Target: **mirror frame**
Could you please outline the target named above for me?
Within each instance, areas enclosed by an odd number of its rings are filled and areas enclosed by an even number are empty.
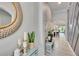
[[[15,19],[12,20],[14,21],[9,24],[5,26],[0,27],[0,39],[3,38],[4,38],[10,35],[16,31],[20,26],[22,22],[23,18],[22,8],[21,7],[19,2],[12,2],[13,5],[15,9],[16,15]]]

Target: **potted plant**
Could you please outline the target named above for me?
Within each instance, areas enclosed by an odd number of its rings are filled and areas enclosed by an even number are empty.
[[[35,38],[35,32],[30,32],[32,33],[28,33],[28,38],[29,44],[29,48],[34,48],[34,44]]]
[[[51,42],[52,42],[53,34],[52,32],[55,30],[51,30],[49,31],[48,32],[48,41]]]

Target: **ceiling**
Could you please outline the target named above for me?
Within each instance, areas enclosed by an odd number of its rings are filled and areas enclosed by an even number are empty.
[[[60,4],[57,3],[59,2],[48,2],[48,6],[49,6],[51,11],[52,17],[53,22],[58,25],[65,25],[67,20],[67,10],[69,3],[70,2],[63,2]]]
[[[68,7],[69,3],[70,2],[63,2],[60,4],[57,3],[59,2],[50,2],[48,3],[49,7],[53,10],[57,10],[66,9]]]

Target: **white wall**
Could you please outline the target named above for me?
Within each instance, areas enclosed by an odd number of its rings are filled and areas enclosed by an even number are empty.
[[[0,40],[0,55],[4,55],[2,56],[7,55],[13,55],[13,51],[16,49],[17,45],[17,41],[18,39],[22,39],[23,35],[23,32],[35,31],[37,35],[38,33],[38,3],[31,3],[27,2],[29,3],[21,3],[22,8],[23,12],[23,21],[21,26],[16,32],[9,36],[5,38]],[[37,40],[37,37],[36,38]]]

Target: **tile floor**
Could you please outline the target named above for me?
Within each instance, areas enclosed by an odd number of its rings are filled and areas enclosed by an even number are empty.
[[[46,55],[51,56],[75,56],[75,54],[68,42],[65,38],[64,34],[62,33],[60,33],[59,37],[57,37],[53,38],[54,44],[53,48],[51,48],[49,54],[47,51]]]

